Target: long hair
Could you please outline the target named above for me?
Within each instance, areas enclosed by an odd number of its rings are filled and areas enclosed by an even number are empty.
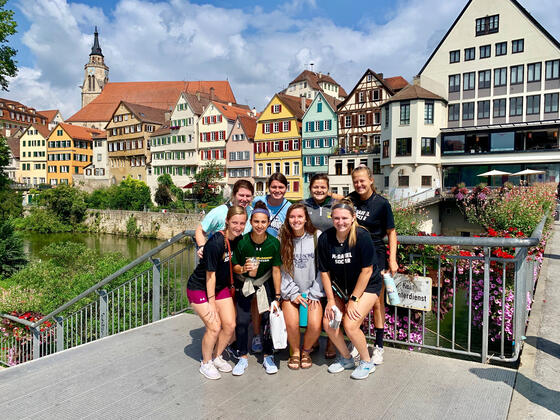
[[[279,238],[281,245],[281,252],[282,266],[286,272],[290,273],[293,277],[294,267],[293,261],[294,259],[294,241],[295,235],[293,230],[289,223],[290,214],[295,210],[299,209],[303,209],[305,217],[304,231],[312,235],[314,235],[317,230],[312,224],[308,213],[306,207],[303,203],[295,203],[288,208],[284,224],[280,227]]]
[[[232,217],[236,215],[243,215],[247,216],[247,212],[246,212],[245,208],[242,207],[238,205],[232,205],[228,210],[226,217],[225,225],[225,229],[228,229],[228,222],[231,218]]]
[[[372,181],[371,188],[374,194],[376,191],[374,179],[371,169],[367,166],[363,165],[360,165],[352,170],[351,175],[353,181],[353,179],[355,174],[362,171],[366,171],[368,178]]]
[[[357,229],[360,227],[355,216],[355,209],[351,201],[347,199],[342,199],[336,204],[332,208],[333,214],[336,209],[343,209],[349,211],[354,219],[349,232],[348,240],[349,248],[353,248],[356,244],[357,240]]]

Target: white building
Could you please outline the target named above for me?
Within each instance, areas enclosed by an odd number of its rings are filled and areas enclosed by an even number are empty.
[[[320,92],[342,102],[347,95],[346,91],[330,75],[330,73],[325,74],[320,72],[316,72],[308,70],[303,70],[295,79],[291,81],[286,89],[280,93],[288,95],[298,97],[304,96],[305,98],[312,99]]]
[[[351,175],[352,170],[357,167],[364,165],[370,168],[373,168],[379,165],[378,155],[370,154],[349,153],[347,154],[330,156],[328,162],[328,172],[330,189],[333,193],[347,195],[353,191],[353,185]],[[374,184],[379,191],[383,178],[380,174],[374,173]]]
[[[116,179],[110,175],[108,152],[107,139],[106,131],[99,135],[94,135],[93,140],[92,159],[92,163],[85,167],[83,177],[86,185],[90,188],[97,188],[110,185],[116,182]]]

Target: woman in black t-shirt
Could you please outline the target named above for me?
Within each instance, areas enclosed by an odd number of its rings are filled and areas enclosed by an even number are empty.
[[[324,321],[325,330],[341,355],[328,369],[331,374],[355,367],[354,360],[345,344],[344,337],[339,328],[333,328],[329,322],[335,318],[334,306],[344,314],[342,321],[346,334],[360,354],[360,363],[351,376],[355,379],[364,379],[376,369],[370,358],[364,333],[361,328],[364,319],[371,310],[378,299],[381,288],[381,280],[380,271],[376,265],[375,248],[368,232],[358,226],[354,209],[350,201],[344,200],[333,206],[332,215],[334,227],[327,230],[318,238],[318,266],[327,299]]]
[[[219,231],[211,237],[205,245],[205,250],[201,260],[190,277],[187,286],[187,296],[192,307],[205,324],[206,329],[202,342],[202,358],[200,372],[209,379],[219,379],[221,376],[219,372],[231,372],[232,368],[221,356],[225,348],[232,337],[235,329],[235,309],[230,292],[233,276],[231,259],[233,250],[244,230],[247,218],[245,208],[238,206],[231,206],[228,211],[226,218],[226,227],[224,231]]]
[[[375,192],[373,175],[367,166],[359,166],[352,171],[352,178],[355,190],[348,196],[355,206],[358,223],[370,232],[377,251],[377,261],[379,268],[394,275],[398,269],[398,264],[396,259],[397,251],[397,234],[395,228],[393,213],[389,201]],[[378,365],[383,363],[383,343],[385,315],[384,294],[384,284],[382,286],[380,297],[374,307],[375,346],[373,352],[373,362]],[[383,240],[386,235],[388,237],[389,257],[387,257],[387,248]]]

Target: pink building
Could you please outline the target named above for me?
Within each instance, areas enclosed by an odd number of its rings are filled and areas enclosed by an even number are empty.
[[[228,138],[226,144],[226,165],[228,173],[228,183],[231,187],[238,179],[247,179],[254,183],[254,138],[257,118],[252,116],[239,115],[236,120]]]

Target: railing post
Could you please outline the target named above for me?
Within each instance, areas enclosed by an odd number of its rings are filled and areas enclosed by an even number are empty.
[[[484,247],[485,260],[484,261],[484,278],[483,301],[483,324],[482,339],[481,362],[486,363],[488,356],[488,343],[489,321],[489,305],[490,283],[490,267],[491,247]]]
[[[40,329],[36,327],[31,329],[32,335],[32,359],[35,360],[40,358]]]
[[[99,312],[100,334],[100,338],[108,336],[108,293],[104,290],[99,290]]]
[[[64,333],[63,318],[61,317],[57,317],[55,318],[56,324],[56,352],[59,352],[64,350]]]
[[[153,263],[152,290],[152,322],[158,321],[160,318],[160,291],[161,269],[160,260],[161,259],[157,258],[152,259]]]

